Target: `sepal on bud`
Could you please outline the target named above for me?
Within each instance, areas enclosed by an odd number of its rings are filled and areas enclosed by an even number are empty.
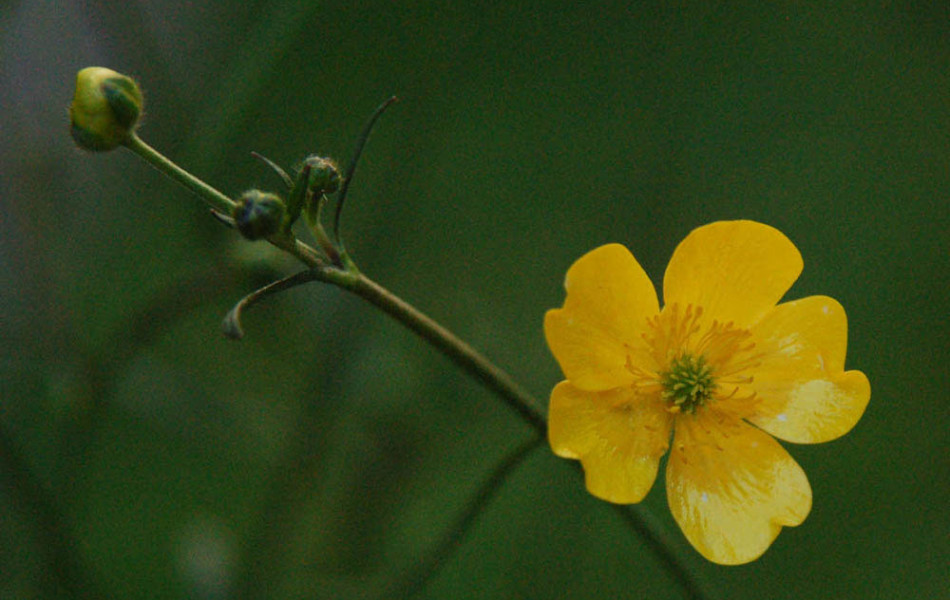
[[[256,190],[248,190],[237,199],[232,215],[235,225],[244,237],[251,240],[266,238],[279,232],[282,227],[286,208],[284,203],[277,195]]]
[[[142,112],[143,98],[141,91],[136,82],[130,78],[107,68],[97,67],[87,67],[77,72],[76,87],[74,97],[69,109],[71,135],[80,148],[91,151],[106,151],[111,150],[124,143],[134,132]]]

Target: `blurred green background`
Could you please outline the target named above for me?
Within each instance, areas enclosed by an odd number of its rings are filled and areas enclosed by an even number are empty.
[[[852,434],[830,444],[789,447],[813,483],[815,505],[804,525],[784,531],[760,561],[731,569],[707,563],[685,544],[668,513],[661,483],[646,501],[690,567],[719,598],[945,598],[950,577],[948,419],[948,258],[950,191],[950,10],[945,2],[601,3],[249,2],[52,2],[21,0],[0,7],[0,211],[0,416],[5,452],[0,488],[0,599],[65,597],[55,573],[71,577],[47,523],[58,521],[74,540],[80,558],[109,598],[223,598],[249,577],[259,598],[378,598],[436,543],[498,463],[532,433],[492,395],[396,323],[339,290],[313,284],[272,299],[248,314],[243,343],[222,339],[219,320],[239,297],[294,267],[213,222],[196,199],[125,151],[93,156],[75,150],[67,133],[66,112],[78,68],[105,65],[138,78],[148,98],[143,138],[229,195],[279,182],[249,155],[255,150],[288,167],[312,151],[346,160],[374,106],[393,93],[401,98],[375,131],[350,196],[343,224],[350,249],[362,269],[484,351],[543,399],[561,376],[540,331],[543,312],[563,302],[562,279],[572,260],[603,242],[625,242],[657,283],[673,248],[694,227],[717,219],[750,218],[776,225],[801,248],[806,269],[788,297],[829,294],[846,306],[851,327],[848,366],[867,372],[874,390],[867,413]],[[684,592],[608,506],[588,496],[573,469],[542,446],[517,468],[419,598],[682,598]]]

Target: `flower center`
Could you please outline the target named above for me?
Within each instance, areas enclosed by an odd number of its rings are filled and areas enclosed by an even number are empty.
[[[694,355],[687,352],[671,360],[668,371],[660,373],[660,381],[662,388],[662,397],[670,403],[673,410],[694,414],[699,407],[703,406],[709,402],[717,388],[712,369],[703,355]]]
[[[645,345],[637,347],[630,344],[626,367],[635,378],[635,386],[642,394],[658,394],[667,405],[670,412],[696,414],[701,408],[719,400],[730,399],[751,406],[755,399],[755,392],[749,393],[745,387],[752,382],[752,374],[761,361],[762,354],[757,352],[750,332],[731,323],[704,319],[702,307],[689,304],[682,306],[674,303],[665,307],[660,313],[648,319],[646,329],[642,336]]]

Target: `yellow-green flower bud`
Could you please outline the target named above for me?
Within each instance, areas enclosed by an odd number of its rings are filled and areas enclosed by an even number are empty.
[[[277,195],[256,190],[249,190],[239,197],[232,213],[232,217],[237,228],[246,239],[256,240],[268,237],[280,231],[283,221],[285,210],[285,204]]]
[[[310,172],[307,185],[310,191],[316,195],[333,193],[339,189],[342,179],[337,166],[332,160],[313,155],[305,159],[305,165],[310,166]]]
[[[74,97],[69,109],[72,137],[80,148],[91,151],[105,151],[113,149],[125,142],[134,131],[142,111],[143,101],[142,93],[134,80],[112,70],[100,67],[89,67],[78,71]]]

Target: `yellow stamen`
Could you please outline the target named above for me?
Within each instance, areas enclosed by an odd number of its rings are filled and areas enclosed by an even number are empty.
[[[750,371],[760,364],[762,354],[755,351],[755,344],[749,331],[737,327],[731,322],[724,323],[716,320],[704,324],[702,307],[690,305],[683,307],[675,303],[665,307],[661,313],[647,320],[647,330],[642,337],[659,369],[634,363],[633,355],[628,356],[627,369],[635,378],[634,386],[639,393],[658,394],[669,403],[669,412],[693,414],[702,407],[716,400],[753,401],[754,395],[740,396],[740,388],[752,382]]]

